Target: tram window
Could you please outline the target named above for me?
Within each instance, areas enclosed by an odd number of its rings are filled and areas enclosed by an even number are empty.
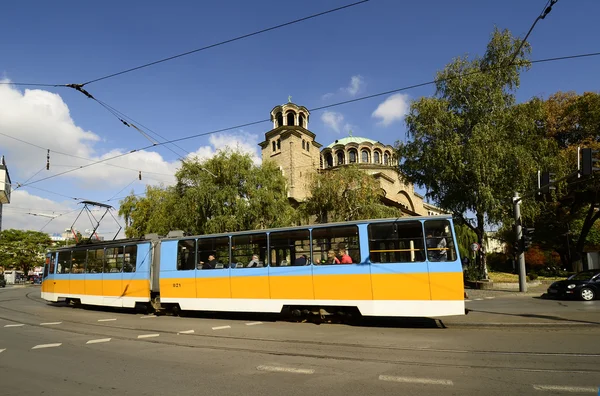
[[[58,265],[57,272],[60,274],[67,274],[71,272],[71,251],[62,251],[58,252],[58,259],[57,261]]]
[[[358,226],[344,226],[342,227],[335,227],[319,228],[313,229],[312,234],[313,262],[320,265],[336,264],[336,259],[341,262],[344,252],[350,256],[352,263],[360,263],[360,257]]]
[[[52,253],[50,259],[50,267],[49,272],[50,274],[54,274],[55,272],[56,256],[56,253]]]
[[[74,250],[76,251],[72,251],[72,273],[84,273],[84,271],[86,260],[86,251],[84,250]]]
[[[422,224],[417,221],[410,221],[408,222],[394,222],[370,224],[368,227],[370,258],[371,263],[396,263],[421,262],[425,260]]]
[[[196,267],[199,269],[212,269],[225,268],[229,266],[229,237],[218,237],[216,238],[202,238],[197,240],[197,251],[196,258],[198,262]],[[213,255],[214,260],[210,259]]]
[[[270,247],[270,266],[301,266],[310,264],[310,243],[309,230],[296,230],[292,231],[273,232],[269,235]]]
[[[124,259],[123,272],[127,272],[129,273],[136,272],[137,249],[137,245],[128,245],[130,246],[125,246],[124,251]]]
[[[178,241],[177,267],[177,270],[194,270],[196,267],[196,242],[195,238],[190,240],[182,240]]]
[[[232,237],[231,253],[232,257],[231,261],[234,268],[251,268],[264,267],[265,263],[267,248],[267,237],[266,233],[258,233],[260,234],[241,235]]]
[[[456,252],[450,227],[450,222],[447,220],[430,220],[425,222],[425,229],[427,245],[427,256],[429,261],[452,261],[456,260]]]
[[[104,273],[118,273],[122,272],[124,247],[120,246],[121,247],[107,248],[105,251],[105,258]]]
[[[95,250],[89,249],[87,255],[87,263],[85,268],[85,272],[93,274],[96,273],[103,273],[104,249],[93,249]]]
[[[49,262],[50,260],[48,256],[46,259],[46,261],[44,266],[43,277],[44,278],[46,278],[49,274]],[[0,279],[2,279],[1,277]]]

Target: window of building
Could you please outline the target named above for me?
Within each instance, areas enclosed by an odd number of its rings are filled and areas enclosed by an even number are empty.
[[[375,151],[374,154],[374,162],[375,164],[379,164],[381,162],[380,157],[380,153],[379,151]]]
[[[349,255],[352,263],[360,263],[360,257],[358,226],[345,226],[343,227],[318,228],[312,230],[312,238],[313,262],[323,265],[333,264],[337,264],[335,259],[341,261],[342,256],[345,254]]]
[[[325,156],[325,168],[328,168],[333,167],[333,157],[331,153],[327,153]]]
[[[178,241],[177,260],[177,270],[187,271],[188,270],[195,270],[197,262],[195,257],[196,253],[196,240],[192,239],[182,240]]]
[[[368,226],[370,261],[373,263],[397,263],[420,262],[425,260],[423,233],[421,222],[414,221],[408,222],[395,222],[372,224]]]
[[[310,147],[310,142],[307,141],[306,144],[306,150],[309,151]]]
[[[124,250],[123,271],[128,273],[132,272],[136,272],[137,258],[137,245],[128,245],[130,246],[125,246]]]
[[[345,156],[343,151],[338,151],[337,154],[337,165],[343,165],[344,163],[344,158]]]
[[[276,151],[276,142],[274,141],[272,141],[272,151]]]
[[[104,273],[121,273],[123,269],[123,263],[124,249],[123,245],[118,247],[110,248],[105,249],[105,260]]]
[[[389,159],[390,157],[388,152],[385,152],[384,157],[384,165],[389,165]]]
[[[283,116],[281,112],[278,112],[276,116],[277,122],[277,127],[283,126]]]
[[[62,252],[58,252],[57,263],[58,264],[57,273],[62,274],[69,274],[71,271],[71,251],[60,251]]]
[[[306,128],[305,122],[305,118],[303,114],[301,113],[300,112],[299,119],[299,126]]]
[[[303,150],[306,149],[306,145],[304,140],[302,140],[302,148]]]
[[[456,252],[450,227],[450,222],[447,220],[429,220],[425,222],[425,229],[427,248],[427,256],[429,261],[452,261],[456,260]]]
[[[281,143],[280,139],[277,139],[277,150],[281,149]]]
[[[75,250],[73,251],[72,252],[72,273],[84,273],[85,266],[86,262],[86,250]]]
[[[301,266],[310,264],[310,241],[309,230],[296,230],[292,231],[273,232],[269,235],[270,247],[270,266]]]
[[[370,158],[369,151],[365,149],[361,151],[361,157],[362,155],[361,162],[364,163],[368,163],[370,162]]]
[[[349,163],[356,163],[358,158],[357,151],[353,149],[352,149],[350,150],[349,151]]]
[[[235,263],[235,268],[253,268],[264,267],[265,265],[267,253],[267,237],[266,233],[261,233],[257,234],[243,235],[232,237],[231,256],[232,254],[232,263]]]
[[[230,258],[229,255],[229,237],[219,237],[217,238],[204,238],[198,239],[197,246],[197,259],[202,269],[217,269],[229,267]]]
[[[287,124],[288,126],[292,126],[295,125],[295,113],[291,111],[287,113]]]

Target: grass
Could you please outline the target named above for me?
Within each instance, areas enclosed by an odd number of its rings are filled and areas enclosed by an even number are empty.
[[[518,283],[519,279],[518,274],[507,273],[501,272],[493,272],[491,271],[487,273],[489,277],[493,282],[500,283]],[[554,277],[538,276],[537,280],[561,280],[567,277]]]

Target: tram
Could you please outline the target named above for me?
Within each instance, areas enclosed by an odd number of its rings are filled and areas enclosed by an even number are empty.
[[[142,238],[90,243],[56,249],[47,253],[41,291],[42,298],[48,301],[68,301],[83,304],[119,307],[149,307],[161,309],[228,312],[279,313],[287,309],[357,310],[362,316],[408,317],[435,317],[465,314],[463,277],[452,218],[448,216],[426,216],[356,221],[186,237],[182,232],[173,232],[164,237],[153,234]]]

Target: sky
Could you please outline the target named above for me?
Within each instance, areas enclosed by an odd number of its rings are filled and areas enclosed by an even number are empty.
[[[123,124],[98,103],[70,88],[0,84],[0,155],[4,155],[13,185],[12,202],[3,207],[3,229],[16,228],[56,233],[73,226],[82,231],[94,227],[85,213],[79,217],[82,199],[108,203],[118,211],[119,200],[131,193],[142,194],[146,185],[171,185],[182,155],[206,159],[227,146],[248,152],[260,164],[260,143],[272,125],[269,121],[235,129],[231,127],[268,119],[271,108],[288,100],[311,109],[428,81],[456,56],[482,56],[495,26],[523,38],[548,0],[456,1],[424,0],[420,1],[372,0],[362,4],[84,86],[92,95],[154,132],[152,139],[159,142],[200,134],[206,135],[127,154],[151,144],[147,137]],[[83,2],[77,1],[33,1],[3,2],[0,55],[0,82],[55,84],[81,83],[140,65],[352,3],[353,0],[305,0],[301,2],[223,0],[214,2],[180,1]],[[308,128],[324,146],[350,133],[390,144],[407,139],[404,118],[412,100],[435,94],[432,85],[311,112]],[[559,0],[545,19],[539,21],[528,39],[532,47],[531,60],[600,52],[599,0]],[[599,91],[600,56],[537,64],[521,76],[521,86],[516,94],[519,103],[537,96],[545,98],[557,91]],[[98,232],[111,239],[124,222],[107,215]],[[122,154],[126,155],[81,169],[77,167]],[[46,170],[46,153],[50,149],[50,170]],[[224,133],[205,133],[228,128]]]

